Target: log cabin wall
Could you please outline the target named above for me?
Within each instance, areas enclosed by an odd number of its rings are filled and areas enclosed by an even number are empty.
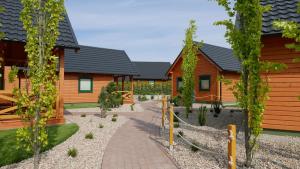
[[[297,53],[293,50],[285,48],[285,44],[293,42],[291,40],[285,39],[278,36],[266,36],[262,38],[263,46],[261,60],[266,61],[279,62],[284,63],[289,67],[285,71],[278,73],[274,73],[268,74],[270,89],[269,98],[266,104],[266,109],[264,113],[263,126],[265,128],[271,129],[288,130],[300,131],[300,102],[298,98],[300,95],[300,63],[295,63],[293,60],[295,57],[300,56],[300,52]]]
[[[74,73],[65,73],[64,88],[63,95],[65,103],[97,103],[98,101],[98,97],[101,91],[102,87],[103,87],[107,86],[111,81],[112,83],[114,79],[113,75],[92,74],[84,75],[86,74]],[[79,78],[83,76],[87,76],[91,78],[92,78],[93,85],[93,89],[91,93],[80,93],[78,88],[79,86]]]
[[[197,66],[195,72],[195,96],[197,101],[211,101],[211,95],[218,96],[220,95],[218,93],[219,89],[219,83],[217,79],[219,72],[218,68],[204,56],[202,54],[198,54],[198,61]],[[171,71],[172,72],[171,76],[172,82],[172,96],[174,97],[178,95],[179,94],[177,90],[177,79],[181,77],[182,77],[181,64],[182,66],[182,57],[180,57],[178,61],[175,64]],[[210,91],[200,91],[199,88],[199,77],[202,75],[210,75]]]
[[[223,82],[221,85],[221,98],[222,102],[227,102],[231,103],[236,102],[236,100],[233,94],[232,88],[240,79],[240,74],[235,72],[223,72],[222,74],[224,78],[224,79],[232,81],[231,82],[231,84],[227,84]]]

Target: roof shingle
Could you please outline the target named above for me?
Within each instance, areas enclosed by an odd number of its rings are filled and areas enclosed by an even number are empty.
[[[23,28],[23,24],[20,20],[20,14],[23,7],[20,1],[21,0],[1,0],[0,2],[0,6],[4,7],[6,10],[2,13],[0,13],[0,21],[2,25],[0,29],[0,31],[5,33],[3,40],[12,41],[22,42],[26,42],[26,33],[24,29]],[[66,14],[64,20],[60,22],[59,29],[60,35],[58,38],[57,42],[57,46],[69,48],[78,48],[78,43],[67,14]]]
[[[138,72],[135,66],[131,61],[127,55],[124,50],[118,50],[102,48],[85,46],[79,45],[81,51],[75,52],[74,50],[68,49],[65,50],[65,72],[82,73],[95,73],[100,74],[121,75],[138,75]]]
[[[300,14],[297,13],[297,3],[300,1],[298,0],[261,0],[261,4],[264,6],[269,5],[273,6],[271,7],[273,8],[269,11],[263,14],[263,25],[262,32],[264,35],[275,34],[281,33],[281,31],[274,28],[273,26],[273,22],[276,20],[285,20],[294,21],[298,23],[300,23]]]
[[[134,76],[134,79],[137,80],[167,80],[169,79],[167,75],[166,74],[167,70],[170,68],[171,64],[168,62],[132,62],[135,64],[140,75],[141,76]]]

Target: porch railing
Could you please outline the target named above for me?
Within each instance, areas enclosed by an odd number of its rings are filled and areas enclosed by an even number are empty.
[[[0,120],[18,119],[20,117],[14,113],[16,109],[17,111],[16,100],[13,95],[12,91],[0,91]]]
[[[131,91],[116,91],[122,94],[123,102],[123,103],[127,104],[125,103],[134,103],[133,92]]]

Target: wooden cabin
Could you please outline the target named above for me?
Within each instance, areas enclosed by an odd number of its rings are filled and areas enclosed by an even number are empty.
[[[122,83],[121,88],[118,89],[118,92],[121,92],[123,96],[123,102],[130,104],[134,103],[133,96],[133,76],[139,75],[136,68],[127,55],[125,51],[112,49],[84,46],[80,45],[80,51],[76,52],[72,50],[66,50],[65,57],[65,67],[64,90],[63,95],[65,99],[65,103],[98,103],[98,97],[100,93],[102,88],[107,86],[107,84],[111,82]],[[126,91],[124,89],[124,83],[126,79],[130,79],[131,85],[130,90]]]
[[[230,89],[231,85],[226,85],[217,79],[222,76],[226,79],[231,80],[233,83],[239,79],[240,64],[237,58],[234,57],[231,49],[226,48],[212,45],[204,43],[199,50],[198,57],[198,61],[195,72],[195,85],[194,94],[196,102],[209,102],[217,100],[220,100],[224,103],[231,103],[236,101]],[[172,85],[172,97],[179,95],[180,88],[183,86],[182,77],[182,71],[181,67],[183,59],[182,56],[182,51],[167,72],[167,74],[171,77]]]
[[[22,9],[22,5],[19,0],[0,0],[0,6],[5,7],[5,12],[0,14],[0,21],[2,25],[0,32],[4,32],[4,36],[0,43],[0,130],[4,129],[20,127],[23,126],[23,123],[18,115],[14,114],[17,108],[15,103],[16,101],[12,94],[13,88],[24,88],[26,81],[23,73],[27,66],[27,55],[24,49],[24,46],[26,42],[26,33],[23,28],[23,25],[19,18],[19,15]],[[64,88],[63,84],[64,78],[64,52],[66,48],[73,50],[78,49],[79,47],[70,22],[66,13],[65,19],[60,24],[60,35],[55,48],[53,52],[59,57],[59,67],[58,72],[59,80],[57,84],[58,90],[58,95],[55,112],[54,117],[48,122],[52,124],[63,123],[64,119],[63,109],[64,101],[62,93]],[[8,75],[11,69],[11,66],[17,66],[20,70],[18,74],[18,80],[13,83],[9,83],[8,79]]]
[[[263,15],[263,27],[262,34],[263,32],[262,40],[263,46],[261,56],[261,60],[266,61],[283,63],[287,65],[287,69],[279,73],[263,74],[263,76],[268,76],[270,88],[269,98],[266,104],[263,121],[263,127],[269,129],[289,130],[300,131],[300,102],[299,98],[300,94],[300,63],[292,61],[296,58],[300,56],[300,52],[295,52],[295,50],[287,49],[284,45],[295,42],[290,39],[282,38],[281,31],[274,29],[272,25],[274,21],[280,19],[294,21],[300,23],[300,15],[296,12],[298,0],[280,1],[269,1],[266,0],[262,1],[263,5],[272,5],[272,10]]]

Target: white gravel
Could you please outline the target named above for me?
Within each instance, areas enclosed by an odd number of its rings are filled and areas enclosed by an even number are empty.
[[[117,122],[112,122],[111,120],[112,116],[108,116],[104,119],[96,115],[88,115],[85,117],[81,117],[78,115],[66,115],[65,117],[69,123],[70,122],[75,123],[79,125],[79,131],[69,138],[69,139],[50,150],[42,154],[40,166],[41,169],[93,169],[97,169],[101,168],[102,159],[104,152],[105,148],[115,131],[127,121],[127,118],[120,116],[117,118]],[[33,169],[33,160],[34,159],[30,158],[19,163],[7,166],[2,167],[1,169],[9,169],[13,168],[22,169]],[[67,156],[68,149],[75,147],[78,151],[77,157],[73,158]],[[85,135],[90,132],[93,132],[94,139],[85,139]],[[103,124],[105,128],[98,128],[99,124]]]
[[[137,103],[133,105],[133,111],[131,109],[131,105],[129,104],[125,104],[117,108],[114,108],[109,111],[108,110],[108,114],[110,112],[114,112],[112,113],[117,112],[121,113],[123,112],[143,112],[144,110],[142,106],[138,103]],[[69,109],[65,110],[66,112],[74,114],[79,113],[93,114],[97,113],[101,113],[101,111],[99,107],[94,107],[96,108],[87,108],[73,109]]]
[[[174,131],[175,145],[173,151],[169,151],[168,146],[168,124],[166,124],[166,129],[163,136],[160,141],[161,141],[167,150],[182,169],[203,169],[212,168],[216,169],[221,168],[227,168],[227,142],[228,144],[226,126],[230,123],[237,123],[237,125],[242,124],[238,121],[243,118],[241,115],[234,113],[233,115],[228,111],[223,111],[218,118],[214,118],[211,113],[207,113],[209,126],[198,127],[194,128],[180,124],[180,128],[175,128]],[[259,148],[255,156],[253,163],[255,169],[279,169],[283,168],[288,169],[300,169],[300,137],[282,136],[263,134],[259,139]],[[243,166],[245,159],[244,138],[244,134],[241,129],[238,135],[237,142],[237,162],[238,168],[244,168]],[[195,140],[199,143],[199,147],[202,149],[195,153],[191,151],[190,146],[180,138],[176,136],[179,130],[184,132],[184,137],[190,141]],[[183,119],[191,123],[196,123],[196,117],[193,113],[189,119]]]

